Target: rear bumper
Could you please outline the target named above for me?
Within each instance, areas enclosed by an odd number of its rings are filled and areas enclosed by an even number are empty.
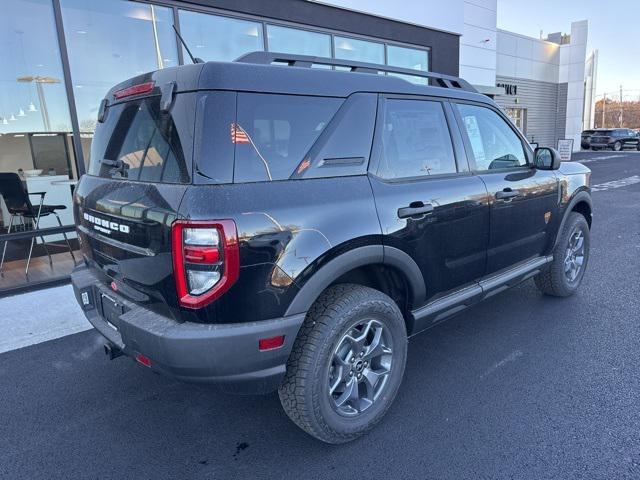
[[[257,322],[213,325],[187,322],[180,323],[127,300],[103,285],[89,268],[83,266],[75,269],[72,275],[72,282],[76,298],[90,323],[114,346],[130,357],[140,353],[151,360],[151,369],[181,380],[196,382],[220,383],[224,390],[240,393],[267,393],[277,389],[284,375],[287,361],[299,329],[305,318],[302,314]],[[124,313],[109,322],[103,317],[101,295],[107,295],[124,307]],[[280,336],[285,335],[284,345],[276,350],[258,351],[259,339]],[[90,304],[83,304],[87,298]]]

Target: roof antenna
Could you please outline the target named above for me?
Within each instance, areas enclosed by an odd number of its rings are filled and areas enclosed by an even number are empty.
[[[176,28],[174,24],[172,26],[176,34],[182,45],[183,45],[191,59],[194,64],[203,63],[205,62],[200,58],[196,57],[195,58],[188,47],[186,43]]]

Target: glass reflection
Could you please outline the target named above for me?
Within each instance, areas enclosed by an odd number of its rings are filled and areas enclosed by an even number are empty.
[[[0,17],[0,94],[0,133],[25,132],[67,132],[71,130],[70,120],[51,2],[47,0],[5,0],[2,4],[2,13]],[[8,154],[4,149],[0,149],[0,154],[4,164],[7,160],[13,165],[16,160],[15,155]]]
[[[105,0],[98,2],[87,2],[83,0],[61,0],[62,14],[73,86],[85,160],[88,164],[91,138],[94,130],[100,101],[111,87],[124,80],[146,72],[177,65],[177,47],[172,27],[173,21],[172,10],[165,7],[121,0]]]
[[[179,14],[181,34],[195,57],[199,57],[206,61],[232,61],[246,53],[264,50],[263,32],[261,23],[195,12],[180,10]],[[187,52],[183,51],[185,58],[189,58]]]
[[[387,61],[388,65],[393,66],[424,71],[428,71],[428,51],[390,45],[387,45]],[[406,75],[395,75],[414,83],[426,85],[427,80],[423,78]]]
[[[3,0],[0,21],[0,170],[3,175],[0,184],[0,253],[3,257],[0,290],[31,282],[69,274],[75,262],[68,249],[77,249],[77,244],[73,234],[68,234],[72,244],[67,244],[62,235],[37,236],[11,240],[5,243],[3,234],[16,232],[37,233],[37,229],[59,226],[55,214],[37,215],[39,205],[53,206],[63,225],[73,225],[72,202],[73,178],[77,178],[73,150],[70,118],[51,0]],[[28,198],[22,205],[16,198]]]
[[[331,57],[331,39],[329,35],[297,29],[271,25],[267,25],[267,31],[268,45],[269,51],[275,52],[325,57]]]
[[[384,45],[380,43],[366,41],[350,38],[336,36],[334,40],[335,42],[335,58],[364,62],[380,64],[384,64]]]

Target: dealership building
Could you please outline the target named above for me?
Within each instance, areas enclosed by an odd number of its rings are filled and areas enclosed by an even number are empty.
[[[574,139],[574,148],[579,148],[580,131],[592,125],[598,52],[587,53],[588,26],[586,21],[571,23],[569,33],[557,33],[538,39],[497,29],[497,0],[449,0],[445,6],[437,0],[406,0],[402,5],[386,0],[196,0],[192,1],[64,0],[3,0],[0,26],[0,172],[17,173],[29,192],[44,192],[44,203],[67,207],[58,211],[62,226],[52,214],[40,220],[39,233],[31,220],[16,217],[3,199],[0,184],[0,249],[7,245],[0,280],[0,295],[67,281],[75,262],[68,249],[77,250],[72,211],[72,194],[76,181],[87,169],[98,108],[107,90],[118,82],[144,72],[189,63],[188,54],[178,43],[172,27],[178,29],[195,56],[208,60],[230,61],[250,51],[264,50],[352,60],[462,76],[482,93],[492,96],[532,143],[555,146],[560,138]],[[37,204],[40,197],[30,197]]]

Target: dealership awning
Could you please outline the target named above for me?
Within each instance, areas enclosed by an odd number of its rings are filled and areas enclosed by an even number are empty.
[[[505,94],[504,88],[500,87],[483,85],[473,85],[473,86],[479,93],[490,96],[501,95]]]

